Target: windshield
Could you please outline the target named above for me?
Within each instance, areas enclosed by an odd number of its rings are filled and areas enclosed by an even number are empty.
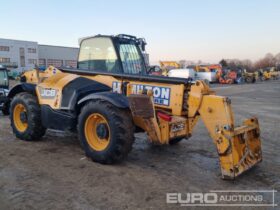
[[[78,67],[79,69],[83,69],[95,71],[109,72],[116,73],[139,74],[145,72],[145,68],[143,60],[140,49],[137,45],[133,43],[129,43],[125,42],[117,43],[117,48],[119,52],[116,52],[115,47],[111,39],[106,37],[94,37],[96,38],[86,39],[81,43],[79,56]],[[119,53],[120,60],[119,61],[117,53]]]
[[[96,71],[109,72],[120,72],[121,70],[113,44],[111,40],[112,39],[104,38],[94,38],[92,39],[88,39],[83,41],[81,45],[80,50],[78,66],[79,68],[84,69]]]

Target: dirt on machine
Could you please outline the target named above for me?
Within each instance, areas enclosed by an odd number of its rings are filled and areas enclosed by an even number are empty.
[[[24,73],[21,77],[21,83],[13,88],[8,95],[9,101],[5,104],[10,107],[10,115],[11,125],[14,133],[19,139],[27,141],[40,140],[48,129],[77,131],[84,153],[94,161],[105,164],[109,164],[122,161],[131,150],[134,139],[134,133],[141,132],[146,132],[150,142],[157,144],[176,144],[191,137],[195,126],[200,118],[203,121],[216,147],[220,163],[222,178],[227,179],[233,179],[254,166],[262,160],[260,130],[257,117],[246,119],[241,126],[236,128],[230,98],[216,95],[204,81],[193,82],[187,79],[148,75],[143,55],[146,43],[144,39],[137,38],[133,36],[121,34],[114,36],[99,35],[82,39],[80,43],[80,49],[77,69],[57,68],[50,66],[43,72],[37,69]]]

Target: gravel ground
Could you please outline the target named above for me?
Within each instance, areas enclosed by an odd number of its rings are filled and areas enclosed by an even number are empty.
[[[212,190],[278,190],[275,196],[275,202],[280,204],[280,181],[279,177],[280,173],[279,139],[280,133],[280,81],[268,81],[262,83],[228,86],[216,85],[212,86],[217,93],[231,98],[237,124],[241,123],[242,119],[252,116],[258,116],[261,128],[261,135],[263,151],[263,162],[234,181],[225,181],[220,178],[220,170],[215,147],[201,120],[194,130],[193,137],[174,146],[154,146],[148,143],[144,134],[137,134],[135,143],[132,151],[123,163],[116,165],[102,165],[91,161],[86,158],[80,147],[75,134],[61,132],[49,131],[41,142],[26,142],[16,139],[12,133],[8,117],[0,115],[0,209],[148,209],[166,209],[183,208],[176,204],[166,204],[166,193],[175,192],[183,193],[192,192],[208,192]],[[270,199],[270,195],[263,193],[265,199]],[[255,207],[257,209],[268,209],[268,207]],[[252,207],[243,207],[243,209],[255,209]],[[220,207],[220,209],[227,209],[230,207]]]

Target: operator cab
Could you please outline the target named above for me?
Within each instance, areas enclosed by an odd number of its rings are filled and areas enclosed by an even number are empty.
[[[93,37],[85,38],[80,42],[80,49],[78,61],[78,69],[96,72],[111,73],[129,74],[138,75],[146,75],[146,67],[145,60],[143,54],[145,47],[146,43],[144,39],[140,39],[133,36],[120,34],[122,35],[110,36],[98,35]]]

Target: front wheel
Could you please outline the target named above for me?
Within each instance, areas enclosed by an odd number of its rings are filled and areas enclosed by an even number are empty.
[[[82,109],[79,118],[78,126],[79,138],[82,146],[87,156],[96,162],[107,164],[118,162],[124,159],[130,151],[132,149],[132,145],[134,141],[134,127],[130,112],[128,110],[120,109],[109,103],[104,101],[89,101]]]
[[[14,97],[11,103],[10,110],[10,114],[11,126],[16,137],[22,140],[28,141],[39,140],[45,133],[46,129],[42,126],[41,119],[41,113],[40,106],[37,101],[36,97],[28,93],[23,92],[25,93],[20,93]]]

